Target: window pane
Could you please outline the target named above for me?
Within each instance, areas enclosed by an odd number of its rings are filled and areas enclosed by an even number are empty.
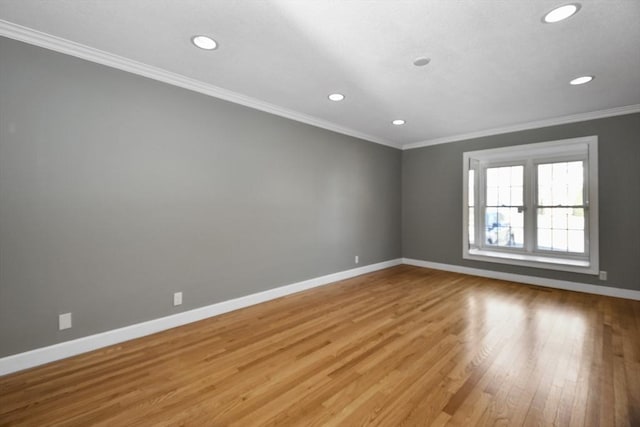
[[[511,167],[511,185],[515,187],[522,187],[523,185],[523,167],[521,166]]]
[[[552,187],[550,186],[540,186],[539,184],[538,191],[538,204],[544,206],[551,206],[552,204]]]
[[[570,214],[568,216],[568,228],[574,230],[585,230],[584,217],[584,209],[580,208],[575,208],[570,210]]]
[[[522,248],[524,245],[524,228],[519,228],[513,227],[512,230],[514,237],[514,247]]]
[[[498,188],[496,187],[487,187],[487,200],[486,202],[487,206],[497,206],[498,204]]]
[[[584,177],[583,162],[569,162],[568,165],[568,189],[569,197],[571,204],[576,205],[583,205]]]
[[[539,208],[537,214],[537,248],[541,250],[547,250],[565,252],[585,253],[585,226],[584,215],[585,213],[583,208],[549,208]]]
[[[475,180],[475,170],[469,170],[468,173],[468,206],[474,206],[475,204],[475,197],[474,192],[475,184],[474,186]]]
[[[568,230],[568,251],[572,252],[583,253],[585,252],[585,246],[584,232],[576,230]]]
[[[487,208],[485,212],[485,244],[492,246],[501,247],[522,248],[524,243],[524,233],[523,229],[524,217],[524,212],[518,212],[518,208],[510,208],[500,207],[498,208]]]
[[[500,226],[502,230],[502,234],[501,239],[505,242],[504,245],[511,247],[523,247],[523,240],[524,212],[518,212],[518,208],[499,208],[498,210],[499,214],[502,219]]]
[[[487,187],[497,187],[498,185],[498,173],[497,168],[488,168],[486,172],[486,183]]]
[[[551,214],[552,210],[547,208],[538,209],[537,225],[539,229],[540,228],[551,229],[552,223],[552,216]]]
[[[568,227],[568,220],[567,215],[568,209],[562,208],[553,208],[549,210],[553,211],[552,212],[552,228],[557,229],[562,229],[566,230]]]
[[[503,167],[487,168],[486,173],[486,206],[522,206],[523,202],[523,174],[524,168],[521,164],[517,166],[509,166]]]
[[[513,186],[515,187],[511,187],[511,201],[512,205],[517,206],[522,206],[523,204],[523,187],[521,186]]]
[[[476,231],[475,224],[476,220],[475,215],[475,210],[476,198],[475,194],[476,180],[476,171],[473,169],[469,169],[468,196],[468,203],[469,205],[467,215],[468,213],[468,218],[467,231],[469,234],[469,245],[475,245],[476,241]]]
[[[552,229],[552,250],[559,251],[567,251],[568,247],[567,246],[567,230],[560,230]]]
[[[471,245],[475,244],[475,224],[474,211],[474,207],[469,207],[468,210],[468,224],[469,242]]]
[[[550,164],[540,164],[537,169],[538,175],[538,204],[544,206],[552,206],[559,205],[570,206],[583,204],[584,183],[583,174],[583,161],[574,161],[572,162],[562,162]]]
[[[557,163],[552,164],[552,181],[553,205],[567,205],[567,162]]]
[[[539,249],[544,250],[552,250],[551,229],[545,228],[538,228],[537,243]]]
[[[498,173],[499,185],[502,186],[507,186],[507,187],[511,186],[511,167],[503,167],[499,168],[496,169],[498,169]]]
[[[501,206],[511,206],[511,188],[508,186],[500,186],[498,189],[498,205]]]
[[[559,179],[556,183],[555,181],[552,188],[552,200],[551,204],[555,206],[556,205],[569,205],[568,200],[567,184]]]
[[[475,182],[475,170],[471,169],[468,172],[468,238],[470,246],[475,244]]]

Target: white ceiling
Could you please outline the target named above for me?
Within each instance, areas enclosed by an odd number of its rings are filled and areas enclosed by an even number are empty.
[[[425,0],[421,1],[267,0],[0,0],[0,19],[181,75],[270,104],[303,118],[379,142],[400,146],[425,141],[442,140],[460,135],[561,117],[640,104],[640,0],[582,0],[580,13],[558,24],[542,24],[542,15],[565,0]],[[216,51],[201,51],[190,44],[191,35],[210,34],[220,45]],[[595,74],[593,83],[576,87],[567,84],[573,77]],[[433,59],[427,67],[415,67],[411,62],[420,55]],[[344,102],[328,102],[327,94],[334,92],[346,94]],[[400,117],[408,122],[399,128],[389,122]]]

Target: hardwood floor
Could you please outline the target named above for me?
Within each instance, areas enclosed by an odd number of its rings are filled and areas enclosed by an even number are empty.
[[[291,296],[37,368],[0,378],[0,425],[62,426],[163,426],[374,425],[391,426],[446,425],[470,426],[477,425],[640,426],[640,302],[562,291],[407,266],[399,266]]]

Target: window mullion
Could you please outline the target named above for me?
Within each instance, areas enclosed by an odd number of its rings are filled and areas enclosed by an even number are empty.
[[[536,237],[536,229],[537,179],[535,166],[532,160],[528,159],[525,164],[524,179],[524,201],[525,205],[524,216],[524,246],[525,252],[530,253],[534,252]]]
[[[474,159],[472,164],[475,171],[474,174],[475,178],[474,183],[474,198],[475,196],[473,213],[474,215],[474,244],[475,248],[480,247],[481,241],[481,233],[484,222],[480,223],[480,212],[482,208],[481,205],[483,198],[480,194],[480,189],[481,187],[479,183],[481,179],[481,167],[479,162]]]
[[[484,242],[485,236],[484,231],[486,227],[485,223],[486,197],[486,190],[485,185],[486,175],[486,165],[478,162],[476,173],[476,198],[477,196],[475,214],[476,212],[476,223],[477,225],[475,230],[476,236],[476,246],[481,248],[485,246]]]
[[[583,208],[584,221],[585,255],[590,257],[590,250],[591,246],[590,242],[591,218],[591,211],[590,207],[591,203],[590,196],[591,196],[590,189],[590,163],[587,158],[587,160],[583,160]]]

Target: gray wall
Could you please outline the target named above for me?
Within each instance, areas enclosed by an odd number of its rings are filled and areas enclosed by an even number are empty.
[[[358,254],[363,265],[401,257],[640,290],[640,114],[532,130],[410,150],[404,152],[341,135],[0,37],[0,357],[151,319],[354,267],[353,257]],[[601,269],[609,271],[609,281],[601,282],[592,276],[461,260],[462,152],[472,150],[592,135],[599,135]],[[57,315],[72,311],[74,328],[57,332]],[[171,303],[173,291],[184,291],[184,305],[174,308]]]
[[[327,131],[36,47],[0,37],[0,356],[12,354],[355,267],[354,256],[360,255],[360,266],[400,257],[400,151]],[[73,329],[57,332],[58,313],[73,312]],[[171,304],[173,291],[184,291],[184,305],[175,309]]]
[[[404,151],[402,157],[402,241],[404,257],[435,262],[593,284],[640,290],[640,114],[628,115],[486,137]],[[462,152],[577,137],[597,134],[599,138],[599,203],[600,269],[608,271],[608,281],[599,281],[597,276],[511,266],[462,259]]]

